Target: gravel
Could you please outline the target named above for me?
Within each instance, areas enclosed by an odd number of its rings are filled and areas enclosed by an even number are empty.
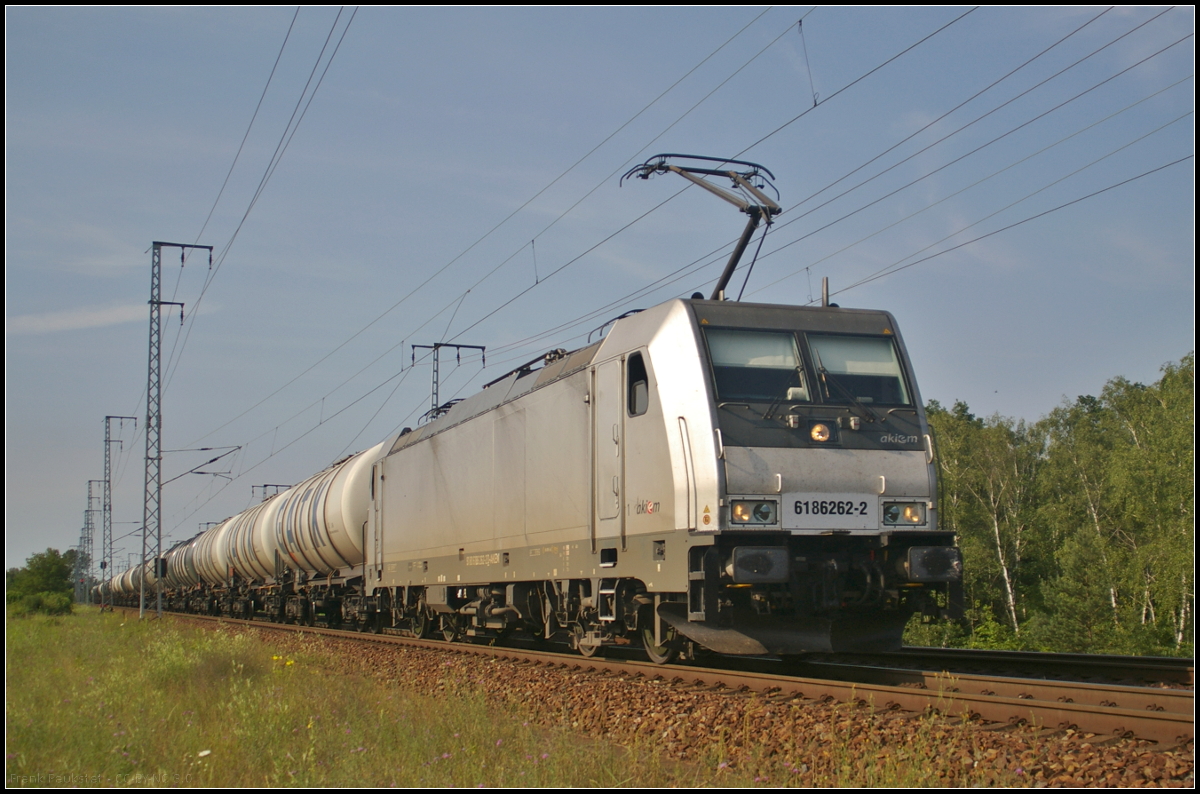
[[[637,677],[500,660],[479,656],[308,635],[255,632],[271,645],[318,656],[338,675],[370,675],[426,695],[453,697],[473,690],[547,728],[564,728],[584,736],[656,753],[665,761],[737,768],[767,785],[835,786],[899,780],[901,785],[1010,786],[1119,786],[1194,787],[1194,742],[1168,749],[1141,740],[1115,739],[1070,731],[1041,731],[1029,726],[993,726],[934,716],[875,711],[864,704],[849,704],[705,689]]]

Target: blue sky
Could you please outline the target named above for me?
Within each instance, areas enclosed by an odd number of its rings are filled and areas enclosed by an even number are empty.
[[[217,452],[170,452],[163,463],[164,529],[174,541],[255,503],[251,485],[294,482],[416,420],[429,405],[430,367],[410,346],[443,341],[488,346],[486,370],[475,355],[443,359],[442,397],[462,395],[551,347],[580,347],[591,330],[620,312],[710,288],[745,220],[735,209],[671,176],[618,185],[622,171],[660,151],[742,157],[771,169],[783,208],[745,290],[749,301],[807,303],[827,275],[841,305],[892,310],[911,350],[923,397],[1031,420],[1119,375],[1146,382],[1194,347],[1194,10],[1186,9],[800,8],[359,9],[314,8],[294,9],[6,9],[6,567],[36,551],[77,543],[90,479],[102,477],[104,415],[143,415],[151,240],[215,245],[217,258],[165,256],[164,298],[187,304],[164,321],[164,449],[242,446],[203,475],[181,475]],[[114,484],[115,536],[140,524],[143,436],[126,426]],[[288,144],[252,204],[281,140]]]

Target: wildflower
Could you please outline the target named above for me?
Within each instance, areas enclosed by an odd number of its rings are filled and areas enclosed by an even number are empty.
[[[212,751],[210,750],[203,750],[198,753],[198,757],[203,758],[211,755]]]
[[[499,747],[501,746],[503,741],[502,739],[498,739],[496,742],[496,746]]]

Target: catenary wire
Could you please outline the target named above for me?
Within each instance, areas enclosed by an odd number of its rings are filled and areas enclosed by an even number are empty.
[[[308,367],[236,416],[197,439],[196,443],[226,427],[260,406],[313,370],[411,298],[421,289],[465,255],[573,170],[612,138],[665,96],[763,16],[769,7],[754,18],[619,127],[562,173],[520,206],[420,284],[345,340]]]

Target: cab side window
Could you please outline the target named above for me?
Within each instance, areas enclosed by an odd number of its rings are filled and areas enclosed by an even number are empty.
[[[626,363],[627,400],[628,416],[640,416],[647,412],[649,405],[649,387],[647,370],[641,353],[635,353],[630,355]]]

